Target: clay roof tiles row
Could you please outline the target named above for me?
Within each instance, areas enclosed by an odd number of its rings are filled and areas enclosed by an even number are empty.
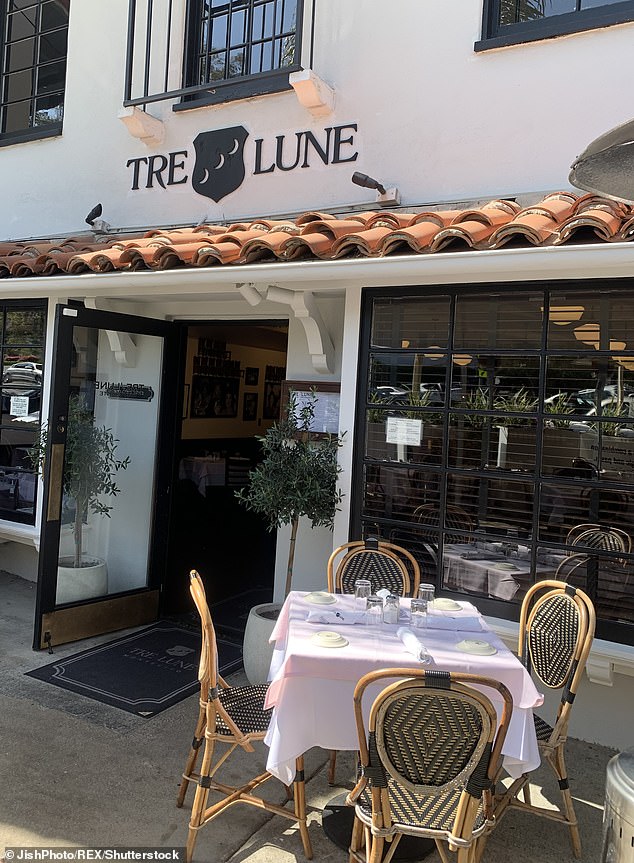
[[[338,217],[318,212],[307,212],[293,220],[262,219],[225,225],[205,224],[190,228],[154,229],[138,236],[107,236],[98,242],[92,235],[75,236],[59,242],[0,243],[0,278],[83,273],[239,265],[261,261],[332,260],[348,257],[382,257],[401,254],[429,254],[452,251],[497,249],[509,244],[524,246],[555,246],[573,242],[622,242],[634,239],[634,208],[596,195],[578,196],[568,191],[548,194],[534,206],[522,208],[513,200],[494,200],[480,207],[468,209],[431,210],[414,213],[375,211]]]

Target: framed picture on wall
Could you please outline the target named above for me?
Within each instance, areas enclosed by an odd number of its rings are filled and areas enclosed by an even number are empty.
[[[264,392],[264,399],[262,415],[263,419],[279,419],[280,415],[281,395],[281,383],[274,381],[265,381]]]
[[[259,368],[255,367],[246,367],[245,372],[245,378],[244,380],[245,386],[257,386],[259,379]]]
[[[287,408],[291,391],[295,395],[296,412],[311,396],[314,391],[317,397],[313,422],[310,431],[316,436],[334,434],[338,434],[339,428],[340,384],[336,382],[300,381],[285,380],[282,384],[281,400],[285,411]]]
[[[243,415],[242,417],[243,421],[255,421],[257,417],[258,397],[258,393],[243,393]]]
[[[202,375],[194,375],[192,379],[190,410],[190,417],[194,419],[199,418],[237,418],[238,412],[239,378],[219,378]]]

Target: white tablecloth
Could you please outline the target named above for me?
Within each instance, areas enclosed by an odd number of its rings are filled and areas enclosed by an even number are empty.
[[[485,550],[479,551],[474,545],[460,544],[447,544],[443,552],[443,576],[446,589],[469,593],[475,593],[509,601],[514,598],[520,588],[526,588],[533,580],[528,554],[510,557],[507,561],[501,554],[488,557]],[[547,563],[538,563],[535,570],[539,579],[554,577],[556,567],[562,558],[552,557],[554,561]],[[463,558],[462,554],[477,554],[482,554],[480,559]],[[507,563],[513,564],[513,569],[506,568]]]
[[[339,750],[358,750],[358,739],[353,710],[353,691],[358,680],[369,671],[385,667],[416,667],[420,664],[405,648],[396,634],[397,625],[372,629],[360,624],[338,626],[308,623],[305,616],[317,607],[306,600],[304,593],[292,592],[284,604],[271,638],[275,644],[266,706],[274,708],[265,741],[269,747],[267,769],[287,784],[293,781],[295,758],[314,746]],[[486,639],[499,651],[493,656],[474,656],[455,649],[456,642],[474,637],[474,633],[435,629],[424,631],[424,642],[437,668],[483,674],[503,682],[510,689],[514,702],[513,715],[503,750],[505,770],[514,777],[536,768],[540,760],[531,709],[540,705],[543,701],[527,671],[496,635],[489,631],[475,634],[478,639]],[[345,648],[320,648],[309,636],[324,628],[338,632],[350,642]],[[354,596],[338,595],[336,604],[321,607],[330,611],[340,608],[350,610],[354,603]],[[368,691],[365,701],[368,710],[374,696],[380,689],[379,684],[374,692]]]
[[[179,467],[179,479],[188,479],[195,483],[201,495],[205,495],[207,486],[220,486],[225,484],[226,464],[226,460],[222,458],[218,458],[201,456],[184,457],[180,462]]]

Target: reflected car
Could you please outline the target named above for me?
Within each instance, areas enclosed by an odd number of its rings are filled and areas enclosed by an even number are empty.
[[[20,361],[9,366],[3,371],[2,380],[3,383],[19,382],[41,383],[42,377],[42,364],[30,361]]]
[[[420,384],[420,391],[421,395],[426,394],[429,396],[429,404],[440,405],[445,404],[445,388],[443,384],[435,383]],[[450,389],[450,399],[452,404],[461,401],[463,397],[463,391],[461,386],[452,386]]]

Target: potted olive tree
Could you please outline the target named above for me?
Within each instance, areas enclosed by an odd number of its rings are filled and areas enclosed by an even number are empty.
[[[300,518],[308,518],[313,528],[322,527],[332,528],[336,511],[343,495],[336,485],[340,470],[337,455],[342,442],[341,435],[315,435],[312,431],[317,395],[313,390],[299,406],[296,397],[292,392],[284,416],[260,438],[264,458],[250,474],[249,485],[234,494],[248,509],[263,515],[271,532],[289,524],[291,529],[286,570],[285,598],[291,590],[296,541]],[[268,639],[279,611],[279,604],[264,604],[251,609],[245,632],[243,656],[245,671],[251,683],[265,681],[273,648],[269,649]]]
[[[121,491],[116,483],[116,473],[129,467],[129,458],[120,459],[116,452],[118,442],[109,428],[96,426],[92,412],[85,408],[79,396],[71,396],[69,402],[67,432],[63,476],[64,506],[69,508],[72,516],[73,554],[58,559],[57,604],[103,595],[107,592],[107,571],[105,561],[85,553],[83,545],[85,524],[89,512],[110,517],[112,506],[103,499],[116,496]],[[38,471],[42,471],[48,440],[48,428],[43,427],[31,452],[31,460]]]

